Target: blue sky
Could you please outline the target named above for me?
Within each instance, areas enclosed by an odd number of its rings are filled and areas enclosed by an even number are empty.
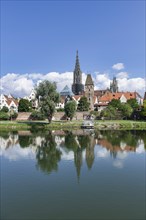
[[[40,73],[45,74],[51,72],[60,72],[58,73],[71,72],[74,70],[76,50],[79,50],[81,69],[84,73],[90,72],[94,77],[97,71],[101,73],[107,72],[111,78],[118,72],[111,67],[117,63],[124,63],[125,71],[128,72],[128,77],[139,77],[144,78],[145,72],[145,42],[146,38],[145,33],[145,1],[140,0],[136,1],[49,1],[1,1],[1,75],[2,77],[9,73],[24,74],[29,73]]]

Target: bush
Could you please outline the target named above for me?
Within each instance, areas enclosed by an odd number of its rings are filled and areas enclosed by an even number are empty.
[[[15,113],[11,114],[11,119],[15,119],[14,120],[17,118],[18,114],[18,113],[14,112]]]
[[[4,112],[0,112],[0,120],[9,120],[10,116],[9,117],[8,113]]]
[[[42,115],[42,113],[37,111],[33,111],[30,116],[30,119],[33,120],[43,120],[47,117],[45,117],[43,113]]]
[[[56,110],[58,111],[56,112],[64,112],[64,108],[60,108]]]
[[[9,112],[9,111],[8,107],[4,106],[3,107],[1,110],[1,112],[5,112],[5,113]]]

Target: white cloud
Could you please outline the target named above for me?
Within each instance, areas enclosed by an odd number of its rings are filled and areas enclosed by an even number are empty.
[[[71,90],[71,86],[73,82],[73,72],[66,72],[62,73],[56,72],[45,73],[47,74],[37,73],[28,73],[24,74],[14,73],[9,73],[1,77],[1,92],[5,94],[9,94],[10,93],[15,96],[18,97],[23,97],[29,95],[32,88],[36,85],[41,81],[46,79],[51,81],[55,81],[57,84],[57,90],[60,92],[67,84]],[[144,93],[145,83],[144,79],[139,77],[135,78],[128,78],[128,73],[126,72],[119,72],[117,75],[118,84],[120,92],[121,91],[136,91],[140,93],[143,96]],[[110,84],[110,78],[108,74],[109,73],[103,73],[95,72],[92,77],[94,82],[95,89],[105,89],[109,88]],[[85,72],[82,75],[83,84],[85,84],[86,76]]]
[[[124,78],[128,78],[128,73],[126,72],[118,72],[120,73],[116,74],[116,77],[120,79]]]
[[[133,92],[131,91],[136,91],[143,96],[144,95],[145,81],[143,78],[130,78],[132,79],[128,78],[130,79],[124,78],[119,78],[119,79],[117,78],[118,81],[119,91],[128,91]]]
[[[108,74],[104,73],[100,74],[97,74],[96,77],[95,82],[94,80],[95,89],[105,89],[109,88],[110,84],[110,79]]]
[[[115,64],[111,67],[116,70],[120,70],[124,69],[124,64],[122,63],[119,63]]]
[[[108,152],[107,149],[103,148],[99,148],[101,147],[97,148],[97,152],[96,153],[97,157],[102,158],[106,158],[110,156],[109,150]]]
[[[5,147],[1,146],[0,151],[0,155],[10,160],[11,161],[15,161],[23,159],[34,159],[35,157],[35,153],[32,148],[28,147],[30,148],[26,148],[22,149],[19,144],[14,145],[13,147],[9,147],[6,151]]]
[[[123,161],[119,160],[117,160],[113,162],[113,166],[117,168],[123,168],[124,166]]]

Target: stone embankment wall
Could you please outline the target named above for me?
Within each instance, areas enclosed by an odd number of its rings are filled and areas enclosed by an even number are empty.
[[[75,116],[74,116],[73,120],[83,120],[84,115],[89,115],[89,112],[76,112]],[[54,115],[53,120],[66,120],[66,118],[64,114],[64,112],[56,112]]]
[[[20,121],[24,121],[29,120],[31,113],[32,112],[19,112],[18,115],[17,119],[15,120]],[[66,120],[67,118],[65,117],[65,113],[63,112],[56,112],[54,115],[52,120]],[[76,112],[75,116],[74,116],[73,120],[83,120],[84,115],[89,115],[89,112]]]
[[[31,112],[19,112],[16,120],[19,121],[24,121],[29,120],[29,118],[31,114]]]

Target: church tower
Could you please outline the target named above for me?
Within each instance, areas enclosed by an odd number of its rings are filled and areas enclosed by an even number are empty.
[[[84,89],[84,87],[82,83],[82,73],[80,69],[79,57],[78,56],[78,52],[77,50],[76,59],[75,68],[73,74],[73,78],[72,91],[75,95],[79,95],[83,93]]]
[[[90,104],[89,108],[90,110],[94,110],[94,84],[92,79],[91,74],[88,74],[86,79],[85,86],[85,97],[87,97],[87,99]]]
[[[113,77],[113,81],[114,82],[110,83],[110,90],[113,94],[114,93],[118,92],[118,83],[116,77]]]

